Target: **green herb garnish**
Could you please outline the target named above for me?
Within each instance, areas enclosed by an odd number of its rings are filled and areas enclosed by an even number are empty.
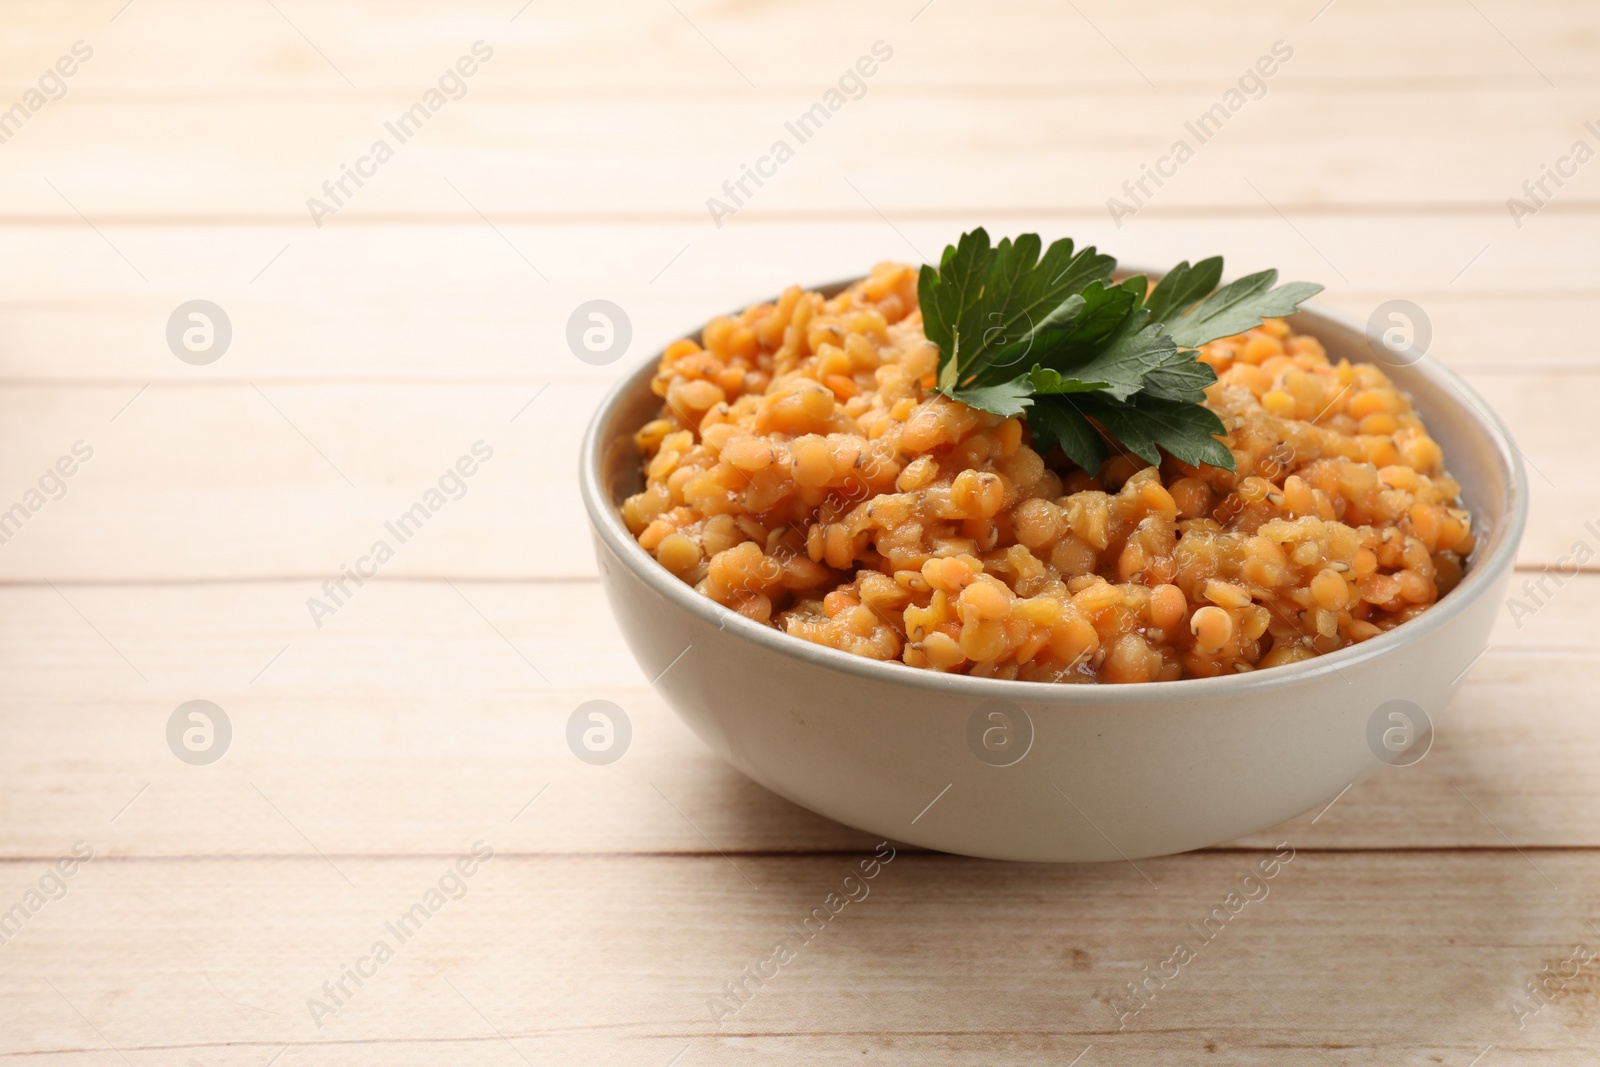
[[[993,246],[981,227],[945,249],[939,267],[922,266],[918,288],[926,335],[940,350],[936,392],[1000,416],[1025,415],[1041,453],[1058,445],[1081,468],[1096,473],[1107,456],[1105,434],[1147,462],[1159,464],[1161,448],[1183,462],[1235,469],[1232,454],[1216,436],[1226,432],[1222,421],[1203,404],[1205,388],[1217,379],[1213,370],[1197,359],[1199,345],[1257,327],[1264,318],[1286,316],[1323,287],[1296,281],[1275,287],[1278,272],[1269,269],[1218,288],[1224,266],[1221,256],[1175,266],[1149,293],[1143,275],[1114,284],[1115,260],[1091,247],[1076,251],[1070,239],[1058,240],[1042,251],[1041,237],[1029,233]]]

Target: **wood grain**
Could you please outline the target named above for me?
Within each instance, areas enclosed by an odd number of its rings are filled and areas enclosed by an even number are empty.
[[[411,89],[477,37],[491,39],[503,59],[507,88],[587,95],[733,94],[810,85],[856,55],[855,40],[892,34],[906,41],[906,77],[918,84],[968,96],[1028,84],[1129,90],[1139,87],[1183,85],[1228,75],[1254,60],[1262,44],[1283,36],[1305,44],[1304,73],[1337,86],[1463,84],[1517,88],[1543,84],[1541,70],[1562,88],[1592,83],[1595,12],[1582,0],[1549,0],[1523,5],[1485,4],[1482,15],[1449,0],[1423,0],[1399,7],[1376,0],[1340,0],[1337,11],[1324,11],[1320,0],[1300,0],[1268,7],[1242,0],[1223,0],[1203,10],[1171,1],[1137,12],[1105,0],[1085,0],[1069,18],[1048,0],[1000,0],[982,7],[908,0],[866,8],[835,0],[805,5],[760,4],[730,8],[704,0],[686,0],[671,7],[640,0],[618,3],[616,20],[597,20],[580,0],[562,0],[519,11],[519,3],[465,2],[447,14],[423,0],[353,0],[325,10],[301,0],[271,6],[220,6],[201,0],[144,0],[123,13],[121,0],[95,0],[66,6],[45,0],[8,0],[8,28],[0,45],[7,69],[40,70],[77,37],[106,43],[89,68],[108,90],[164,96],[186,91],[283,96]]]
[[[498,0],[234,4],[184,0],[8,0],[0,13],[0,114],[80,39],[95,55],[0,147],[0,511],[81,440],[95,453],[0,551],[0,1061],[21,1064],[793,1063],[1060,1064],[1590,1064],[1600,1036],[1594,963],[1519,1021],[1524,985],[1599,939],[1600,723],[1592,694],[1600,573],[1540,579],[1600,518],[1591,428],[1600,371],[1589,328],[1600,283],[1600,171],[1585,165],[1519,225],[1505,203],[1600,122],[1600,13],[1586,0],[1111,4],[1110,0],[747,4]],[[1433,328],[1429,356],[1461,372],[1507,422],[1529,463],[1534,507],[1516,581],[1547,582],[1533,615],[1506,612],[1420,764],[1378,770],[1325,807],[1223,847],[1149,862],[1092,866],[1001,865],[907,850],[719,1028],[708,1005],[841,886],[878,841],[780,801],[716,760],[646,685],[601,597],[574,482],[578,436],[609,383],[706,318],[785,287],[856,275],[878,259],[922,260],[971,225],[1072,235],[1145,265],[1223,252],[1233,274],[1267,266],[1329,283],[1321,302],[1363,320],[1388,299],[1415,300]],[[479,439],[495,454],[380,573],[318,626],[306,602]],[[321,228],[305,203],[480,38],[495,56]],[[705,205],[878,39],[895,49],[865,89],[719,227]],[[306,1006],[480,839],[498,853],[319,1028]],[[1106,208],[1278,39],[1294,57],[1121,226]],[[1134,1016],[1126,989],[1283,841],[1298,850],[1270,887]],[[634,746],[608,768],[580,764],[562,739],[571,709],[599,696],[627,709]],[[235,729],[227,756],[204,768],[174,760],[163,735],[173,708],[191,698],[216,701]],[[235,329],[227,355],[202,368],[175,360],[163,336],[174,307],[197,297],[220,303]],[[568,315],[595,296],[625,308],[635,339],[620,363],[591,368],[566,349]],[[17,930],[3,918],[78,840],[97,855]]]
[[[25,1034],[7,1027],[2,1054],[18,1063],[112,1062],[111,1045],[133,1062],[288,1063],[597,1062],[634,1064],[880,1061],[961,1064],[1068,1062],[1127,1064],[1249,1063],[1467,1063],[1491,1044],[1500,1062],[1573,1065],[1590,1062],[1598,989],[1590,970],[1518,1028],[1510,997],[1547,964],[1558,967],[1580,941],[1591,946],[1593,852],[1540,852],[1536,860],[1555,888],[1513,851],[1330,854],[1293,839],[1294,856],[1208,944],[1190,930],[1251,874],[1261,854],[1200,854],[1141,863],[1159,889],[1122,864],[1084,867],[994,864],[936,855],[898,854],[807,942],[800,927],[871,853],[869,848],[828,856],[494,857],[405,944],[385,928],[436,884],[475,840],[498,840],[487,827],[436,857],[386,860],[295,858],[91,862],[9,945],[3,991],[11,1018],[28,1018]],[[306,1003],[384,938],[395,955],[317,1026]],[[771,954],[787,938],[795,957],[717,1026],[707,1003]],[[1180,940],[1197,954],[1140,1012],[1127,1018],[1128,984],[1169,957]],[[35,868],[6,868],[7,880],[20,884]]]
[[[239,215],[312,226],[309,198],[336,212],[326,226],[407,213],[611,219],[646,214],[711,223],[708,197],[751,217],[824,213],[870,216],[863,193],[886,212],[917,215],[961,204],[990,219],[1000,205],[1091,208],[1106,219],[1108,198],[1158,214],[1192,215],[1221,206],[1268,218],[1276,206],[1291,213],[1450,206],[1516,230],[1504,202],[1583,137],[1595,146],[1593,91],[1553,93],[1540,83],[1516,90],[1294,89],[1292,61],[1221,126],[1196,126],[1239,74],[1206,89],[1141,90],[1113,109],[1096,106],[1099,88],[1054,92],[1022,109],[1006,98],[990,109],[953,110],[941,93],[891,91],[899,72],[892,61],[811,135],[793,127],[832,83],[753,99],[730,93],[703,100],[511,99],[467,90],[403,142],[390,125],[430,87],[434,70],[419,75],[415,90],[379,98],[237,99],[224,111],[200,96],[148,103],[70,95],[37,114],[5,147],[8,165],[0,180],[7,212],[77,223],[76,211],[109,224],[132,216]],[[1600,186],[1583,171],[1554,194],[1553,213],[1592,212],[1600,200]],[[1125,189],[1182,140],[1193,155],[1160,184]],[[983,151],[933,184],[922,177],[942,167],[948,137],[981,142]],[[771,181],[724,191],[781,140],[794,157],[766,165]],[[369,180],[324,192],[382,140],[394,156],[365,166]],[[521,155],[527,145],[549,145],[555,157],[532,171]],[[115,122],[139,135],[108,145],[94,134]],[[902,150],[881,152],[883,130],[896,130]],[[492,61],[468,84],[493,84],[497,69]],[[1501,148],[1490,156],[1481,151],[1486,132]],[[855,52],[867,54],[873,38],[863,35]]]

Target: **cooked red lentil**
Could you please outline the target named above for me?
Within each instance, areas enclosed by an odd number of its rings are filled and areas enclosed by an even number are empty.
[[[1033,450],[1025,421],[987,414],[932,393],[938,350],[924,337],[913,268],[883,263],[866,279],[831,299],[796,288],[666,348],[652,386],[665,401],[661,416],[636,433],[647,486],[622,507],[628,527],[664,567],[715,601],[797,637],[871,658],[978,676],[1056,682],[1130,682],[1212,676],[1286,664],[1366,640],[1419,614],[1459,581],[1475,540],[1442,455],[1407,398],[1372,364],[1330,363],[1320,342],[1277,321],[1206,345],[1201,358],[1219,374],[1206,402],[1224,421],[1239,473],[1166,459],[1159,468],[1124,454],[1091,473]]]

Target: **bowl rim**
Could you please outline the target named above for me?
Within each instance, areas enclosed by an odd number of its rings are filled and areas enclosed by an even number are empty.
[[[601,427],[655,372],[663,347],[611,387],[591,417],[582,440],[579,461],[580,491],[592,528],[610,550],[654,592],[718,629],[809,665],[880,682],[950,695],[1036,704],[1113,705],[1145,704],[1164,695],[1181,700],[1212,699],[1276,689],[1343,675],[1345,670],[1386,656],[1449,624],[1485,595],[1512,565],[1525,529],[1529,509],[1527,477],[1521,454],[1500,418],[1460,376],[1424,353],[1404,368],[1467,400],[1455,402],[1477,434],[1487,436],[1506,477],[1505,515],[1484,553],[1453,590],[1420,616],[1364,642],[1287,665],[1216,677],[1113,684],[1079,684],[989,678],[914,668],[896,661],[878,661],[800,639],[748,618],[700,594],[662,567],[628,532],[601,476],[608,442],[600,440]],[[1375,333],[1350,315],[1313,305],[1302,305],[1299,313],[1348,329],[1372,342]],[[805,288],[831,295],[860,278]],[[1132,265],[1118,264],[1117,275],[1147,273]],[[679,336],[698,336],[699,328]]]

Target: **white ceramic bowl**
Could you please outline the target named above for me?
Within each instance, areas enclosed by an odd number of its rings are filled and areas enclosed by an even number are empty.
[[[1037,861],[1104,861],[1167,854],[1230,841],[1323,804],[1379,765],[1383,731],[1403,742],[1405,724],[1388,713],[1405,712],[1426,745],[1425,722],[1442,711],[1485,646],[1506,585],[1528,509],[1525,473],[1502,425],[1460,379],[1431,359],[1385,369],[1415,400],[1472,510],[1479,546],[1463,581],[1422,616],[1364,643],[1292,665],[1226,677],[1121,685],[1062,685],[974,678],[881,663],[802,641],[732,613],[673,577],[636,543],[619,517],[618,503],[643,486],[631,434],[659,410],[649,387],[655,356],[611,391],[592,420],[581,450],[581,485],[606,595],[638,662],[671,707],[721,757],[761,785],[813,811],[880,837],[974,857]],[[1321,310],[1303,310],[1290,322],[1322,340],[1332,359],[1373,360],[1361,326]]]

